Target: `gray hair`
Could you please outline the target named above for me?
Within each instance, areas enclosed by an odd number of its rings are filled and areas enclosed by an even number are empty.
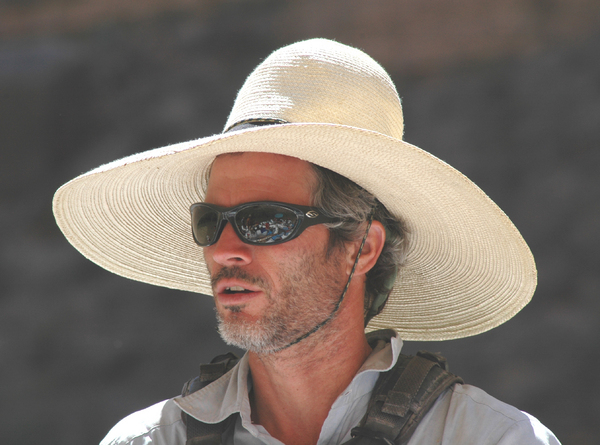
[[[394,277],[405,260],[407,248],[407,230],[402,220],[393,216],[379,200],[373,195],[349,179],[326,168],[311,164],[316,177],[316,182],[313,192],[313,205],[322,209],[330,216],[340,218],[344,222],[327,224],[331,234],[329,244],[330,249],[335,248],[345,242],[361,239],[364,235],[365,227],[364,222],[368,220],[373,211],[373,219],[382,223],[386,231],[386,240],[382,251],[375,265],[367,274],[365,290],[365,326],[375,313],[371,313],[371,308],[377,296],[383,293],[388,293],[390,289],[385,289],[389,285],[390,277]],[[378,311],[384,308],[382,304]]]

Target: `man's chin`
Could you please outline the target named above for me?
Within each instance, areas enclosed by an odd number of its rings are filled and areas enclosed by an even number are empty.
[[[223,341],[229,345],[237,347],[241,349],[258,353],[267,353],[272,351],[278,349],[278,345],[276,345],[272,333],[260,322],[245,320],[244,317],[239,317],[237,313],[230,311],[230,317],[224,318],[219,316],[218,331]]]
[[[255,329],[251,329],[246,323],[219,322],[218,331],[223,341],[229,345],[237,347],[245,350],[254,351],[264,349],[264,339]]]

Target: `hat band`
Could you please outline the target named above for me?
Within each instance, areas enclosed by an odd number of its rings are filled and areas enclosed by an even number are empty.
[[[254,118],[240,121],[235,123],[228,128],[223,131],[223,133],[227,133],[232,131],[236,131],[243,130],[260,126],[272,125],[290,123],[282,119],[272,118]]]

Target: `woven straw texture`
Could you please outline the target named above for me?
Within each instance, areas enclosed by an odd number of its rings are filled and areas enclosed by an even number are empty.
[[[425,151],[402,141],[403,121],[400,101],[388,74],[363,52],[335,42],[320,39],[296,43],[271,54],[249,77],[239,93],[225,129],[247,119],[278,119],[288,123],[226,133],[144,152],[104,165],[72,180],[56,192],[53,207],[57,223],[69,241],[87,258],[119,275],[152,284],[211,295],[211,290],[201,248],[195,245],[191,235],[189,205],[202,200],[201,179],[204,169],[218,154],[243,151],[269,152],[294,156],[337,171],[372,192],[394,214],[405,219],[409,232],[409,253],[384,311],[372,320],[367,329],[395,328],[405,340],[444,340],[478,334],[499,325],[517,313],[530,300],[536,285],[536,269],[530,250],[508,217],[471,181],[455,169]]]

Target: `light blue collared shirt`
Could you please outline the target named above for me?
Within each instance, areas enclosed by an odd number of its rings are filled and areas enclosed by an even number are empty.
[[[182,410],[201,421],[208,423],[216,423],[224,420],[234,413],[239,413],[234,432],[229,431],[227,443],[255,445],[281,445],[280,441],[274,438],[260,425],[252,424],[249,397],[251,380],[249,374],[248,356],[247,353],[227,375],[204,388],[186,397],[178,397],[174,401]],[[381,372],[391,369],[395,365],[403,343],[397,336],[390,338],[390,343],[381,342],[377,345],[359,370],[351,383],[333,404],[322,428],[318,445],[335,444],[350,439],[350,429],[356,426],[366,411],[372,390]],[[232,435],[234,440],[230,442]]]
[[[189,396],[170,399],[128,416],[116,425],[102,441],[100,445],[183,445],[186,441],[186,429],[181,418],[181,409],[202,422],[213,423],[219,422],[238,412],[237,423],[224,434],[224,445],[283,445],[280,441],[274,438],[261,426],[251,423],[249,392],[251,385],[247,353],[232,370],[216,381]],[[408,445],[441,444],[451,445],[460,444],[529,444],[560,445],[554,435],[535,418],[490,396],[480,389],[469,385],[457,385],[440,396],[427,415],[423,418]],[[334,403],[322,427],[318,445],[339,445],[350,439],[350,431],[363,417],[379,373],[391,369],[397,361],[403,343],[398,336],[392,336],[389,343],[380,342],[373,350],[350,384]]]

